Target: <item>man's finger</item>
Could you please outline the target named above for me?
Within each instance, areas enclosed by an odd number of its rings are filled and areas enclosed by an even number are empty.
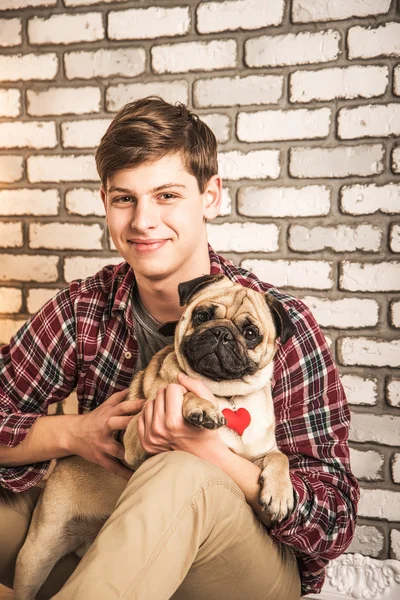
[[[140,399],[136,399],[134,400],[127,400],[123,402],[121,402],[118,406],[118,411],[122,414],[136,414],[141,411],[144,405],[145,401],[145,400]]]
[[[133,473],[133,471],[129,469],[119,462],[114,460],[110,457],[104,457],[100,464],[106,469],[126,480],[129,480]]]
[[[205,384],[200,380],[194,378],[188,377],[183,373],[178,373],[178,382],[186,388],[187,390],[192,392],[204,398],[216,402],[213,394]]]
[[[110,430],[111,431],[126,430],[133,417],[134,416],[113,416],[108,419],[107,423]]]
[[[127,397],[129,391],[129,387],[125,389],[114,393],[102,404],[108,403],[106,404],[113,405],[117,405],[121,402]]]

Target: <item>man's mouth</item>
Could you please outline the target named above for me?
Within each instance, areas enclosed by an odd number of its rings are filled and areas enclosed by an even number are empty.
[[[158,249],[164,245],[168,240],[166,239],[131,239],[127,242],[139,251],[147,252]]]

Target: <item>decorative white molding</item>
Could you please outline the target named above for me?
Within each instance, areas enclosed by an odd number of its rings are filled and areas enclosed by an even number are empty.
[[[398,600],[400,596],[400,560],[387,560],[381,561],[358,554],[345,554],[335,560],[330,562],[326,571],[326,580],[321,594],[317,596],[310,595],[304,598],[320,600],[342,600],[346,599],[365,600]]]

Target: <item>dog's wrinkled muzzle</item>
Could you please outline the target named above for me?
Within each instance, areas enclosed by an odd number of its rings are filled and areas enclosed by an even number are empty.
[[[254,373],[257,369],[257,365],[247,356],[245,348],[236,340],[235,336],[229,328],[221,325],[197,332],[186,338],[183,343],[183,351],[192,369],[197,372],[216,381],[225,380],[240,379],[245,375]]]

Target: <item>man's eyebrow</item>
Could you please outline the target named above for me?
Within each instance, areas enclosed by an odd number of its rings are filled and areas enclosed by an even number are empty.
[[[161,189],[178,188],[186,189],[186,186],[182,184],[178,183],[170,182],[172,183],[166,183],[149,190],[150,193],[154,193],[161,190]],[[134,191],[127,188],[123,188],[115,186],[111,186],[111,187],[107,189],[108,193],[115,192],[125,193],[129,194],[134,195]]]

